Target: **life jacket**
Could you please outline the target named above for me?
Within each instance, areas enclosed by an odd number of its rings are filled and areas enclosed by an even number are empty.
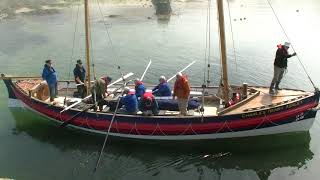
[[[143,97],[144,104],[146,108],[150,108],[154,105],[153,104],[154,99],[155,99],[153,94],[151,93],[153,92],[146,92],[144,93],[142,99]]]
[[[238,93],[236,93],[236,96],[231,98],[228,103],[228,106],[230,106],[234,105],[240,101],[240,94]]]

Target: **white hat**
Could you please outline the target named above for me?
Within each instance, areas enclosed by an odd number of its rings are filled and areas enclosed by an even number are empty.
[[[290,42],[286,42],[285,41],[284,46],[289,47],[290,47],[291,43]]]
[[[182,73],[180,72],[179,71],[176,75],[176,76],[181,77],[182,77]]]

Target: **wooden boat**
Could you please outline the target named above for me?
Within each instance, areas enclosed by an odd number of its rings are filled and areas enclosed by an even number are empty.
[[[223,67],[223,86],[221,87],[192,87],[193,97],[200,100],[203,108],[194,109],[189,111],[187,116],[180,116],[177,111],[161,110],[158,116],[144,116],[140,113],[132,115],[124,114],[116,114],[113,122],[112,120],[114,113],[107,108],[101,112],[95,112],[94,110],[88,109],[88,105],[82,102],[82,99],[71,97],[76,88],[65,88],[66,82],[59,82],[58,94],[60,95],[53,104],[49,102],[48,91],[47,85],[42,83],[42,79],[38,77],[11,77],[3,74],[1,78],[4,82],[8,90],[10,105],[16,105],[21,104],[29,109],[54,121],[85,132],[100,134],[106,134],[110,126],[110,135],[115,136],[128,138],[160,140],[193,140],[227,138],[255,136],[293,132],[300,132],[307,131],[312,127],[318,110],[320,92],[316,87],[314,91],[309,92],[301,90],[291,89],[280,89],[276,95],[270,95],[268,92],[268,87],[240,86],[229,86],[228,81],[227,72],[224,30],[223,9],[223,5],[222,0],[217,0],[219,16],[221,60]],[[224,104],[228,102],[230,91],[240,93],[244,98],[235,105],[225,108]],[[86,50],[88,77],[90,76],[89,36],[88,26],[86,22]],[[222,87],[223,93],[222,98],[217,97]],[[115,89],[121,87],[121,85],[115,85]],[[73,102],[70,107],[66,102]],[[109,100],[114,102],[117,98]],[[86,8],[88,2],[85,0]]]

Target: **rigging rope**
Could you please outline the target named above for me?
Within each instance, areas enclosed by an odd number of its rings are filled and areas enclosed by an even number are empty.
[[[68,80],[70,80],[71,72],[71,65],[74,53],[75,46],[75,42],[77,30],[78,22],[79,13],[80,5],[78,4],[77,8],[76,21],[74,29],[73,37],[72,50],[70,58],[68,70],[69,70],[68,75]],[[64,105],[66,102],[66,98],[68,94],[69,86],[70,82],[67,82],[67,88],[65,97],[64,101]]]
[[[231,34],[233,49],[234,58],[235,62],[236,71],[237,73],[237,61],[235,48],[234,43],[235,45],[234,36],[232,25],[231,15],[229,1],[227,1],[228,11],[229,16],[229,20],[230,26]]]
[[[276,13],[269,0],[265,0],[267,1],[275,16],[280,26],[288,41],[291,42],[291,41],[286,32],[279,19]],[[298,54],[296,55],[299,62],[308,78],[311,83],[316,90],[317,88],[309,75],[301,61],[298,55]],[[294,52],[296,52],[292,43],[291,44],[292,48]]]
[[[97,0],[98,7],[102,18],[102,21],[104,25],[107,35],[108,39],[110,43],[111,49],[115,57],[116,62],[119,62],[119,58],[115,50],[114,49],[113,43],[111,38],[110,35],[109,31],[108,30],[107,24],[104,17],[101,9],[100,2],[101,1]]]

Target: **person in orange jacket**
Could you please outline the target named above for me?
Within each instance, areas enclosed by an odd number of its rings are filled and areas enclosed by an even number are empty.
[[[181,75],[183,74],[179,72],[176,76],[176,80],[174,85],[174,89],[173,98],[174,100],[176,96],[177,98],[179,110],[181,115],[187,115],[187,111],[188,103],[190,92],[190,86],[187,78],[186,75]]]

